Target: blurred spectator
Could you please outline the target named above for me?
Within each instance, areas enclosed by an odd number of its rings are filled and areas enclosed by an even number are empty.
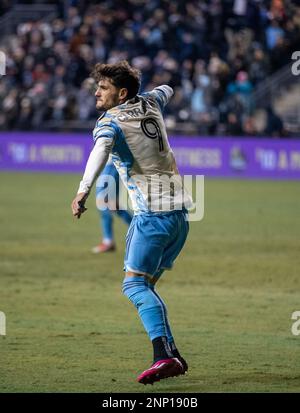
[[[266,43],[269,50],[272,50],[275,46],[276,45],[278,40],[284,38],[284,32],[282,28],[280,26],[277,20],[273,19],[270,24],[266,29],[265,34],[266,32]]]
[[[196,115],[195,118],[197,118],[197,114],[203,113],[207,113],[210,107],[210,103],[211,93],[210,94],[211,79],[206,71],[202,61],[198,61],[198,64],[195,65],[194,82],[195,87],[192,93],[191,100],[191,108],[192,114]]]
[[[290,53],[287,42],[284,38],[278,38],[275,45],[270,54],[270,60],[271,64],[275,71],[279,69],[290,62]]]
[[[32,103],[30,99],[26,97],[21,100],[20,107],[20,111],[17,122],[16,126],[18,129],[25,130],[29,130],[32,128],[32,124],[33,112]]]
[[[254,119],[252,116],[245,116],[242,122],[242,129],[243,133],[241,134],[248,136],[253,136],[257,135],[258,132],[255,124]]]
[[[276,114],[271,106],[268,106],[266,110],[267,115],[266,124],[266,128],[264,132],[267,136],[276,137],[283,137],[285,134],[284,130],[283,123],[280,117]]]
[[[251,80],[251,82],[255,85],[264,80],[269,72],[269,64],[267,56],[261,48],[255,48],[253,54],[253,55],[249,64],[249,76]]]
[[[83,82],[81,87],[77,96],[78,102],[77,100],[78,114],[78,119],[82,121],[90,119],[93,115],[97,116],[95,112],[95,99],[93,91],[94,91],[94,83],[92,79],[88,78]]]
[[[9,8],[11,5],[9,0],[1,0],[0,3],[0,16],[2,15],[9,10]]]
[[[244,71],[239,71],[237,74],[235,81],[232,82],[228,84],[227,90],[228,96],[234,95],[239,99],[242,104],[244,108],[245,112],[249,113],[251,108],[251,93],[253,89],[253,86],[249,79],[248,73]]]
[[[243,134],[242,132],[242,128],[241,123],[236,114],[232,112],[229,112],[227,118],[227,125],[226,134],[230,136],[239,136]]]

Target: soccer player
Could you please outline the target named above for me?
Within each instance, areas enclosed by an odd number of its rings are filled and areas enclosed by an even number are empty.
[[[192,204],[190,197],[186,192],[176,166],[175,158],[169,144],[162,114],[162,110],[173,94],[172,88],[166,85],[160,86],[148,93],[138,94],[141,74],[138,70],[132,67],[125,60],[115,64],[96,64],[92,75],[97,83],[96,98],[96,108],[105,112],[97,121],[93,132],[94,146],[91,152],[76,196],[71,205],[73,215],[78,218],[86,211],[85,203],[94,182],[105,166],[110,153],[113,161],[129,193],[134,211],[134,215],[126,237],[126,249],[124,267],[126,273],[123,283],[123,292],[136,307],[144,327],[153,345],[154,360],[152,366],[137,377],[138,383],[151,384],[162,379],[183,374],[187,371],[188,366],[176,347],[169,323],[166,306],[155,289],[155,285],[165,269],[170,269],[185,243],[189,228],[187,210]]]
[[[92,248],[94,254],[115,251],[116,247],[113,228],[113,214],[117,215],[129,226],[131,222],[132,216],[127,210],[120,209],[119,202],[119,194],[120,190],[119,185],[119,175],[111,159],[109,159],[103,171],[100,175],[96,182],[96,204],[99,212],[100,224],[102,231],[103,238],[101,243]]]

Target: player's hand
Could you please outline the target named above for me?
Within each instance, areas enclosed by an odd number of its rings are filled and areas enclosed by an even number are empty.
[[[72,202],[71,207],[74,218],[76,215],[79,220],[81,216],[87,209],[85,206],[85,202],[87,198],[87,194],[85,193],[79,193],[74,199]]]

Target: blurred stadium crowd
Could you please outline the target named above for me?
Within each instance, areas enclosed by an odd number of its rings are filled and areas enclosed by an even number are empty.
[[[98,116],[94,107],[94,99],[91,83],[87,79],[95,62],[114,62],[125,58],[143,71],[142,90],[147,90],[164,83],[171,85],[176,93],[166,110],[167,125],[171,128],[175,125],[193,122],[199,134],[210,135],[258,135],[253,116],[254,106],[250,95],[257,84],[289,62],[293,51],[300,43],[300,1],[266,0],[209,0],[205,1],[155,0],[148,1],[134,0],[74,1],[65,2],[58,10],[58,17],[51,21],[28,21],[17,26],[16,33],[7,37],[0,47],[7,55],[7,75],[0,79],[0,130],[20,129],[24,130],[39,129],[43,126],[61,129],[68,121],[77,120],[84,125]],[[265,133],[282,136],[282,121],[270,109]],[[2,14],[10,7],[3,1]]]

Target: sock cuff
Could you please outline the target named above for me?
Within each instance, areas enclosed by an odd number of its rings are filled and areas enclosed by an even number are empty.
[[[145,282],[146,281],[144,276],[132,276],[130,277],[125,277],[123,281],[123,284],[126,284],[128,281],[128,283],[133,282],[139,282],[144,284]]]
[[[131,277],[125,277],[123,281],[122,290],[123,294],[128,295],[129,291],[133,292],[132,291],[132,287],[133,288],[140,290],[142,287],[143,289],[147,286],[145,278],[140,276],[133,276]]]

